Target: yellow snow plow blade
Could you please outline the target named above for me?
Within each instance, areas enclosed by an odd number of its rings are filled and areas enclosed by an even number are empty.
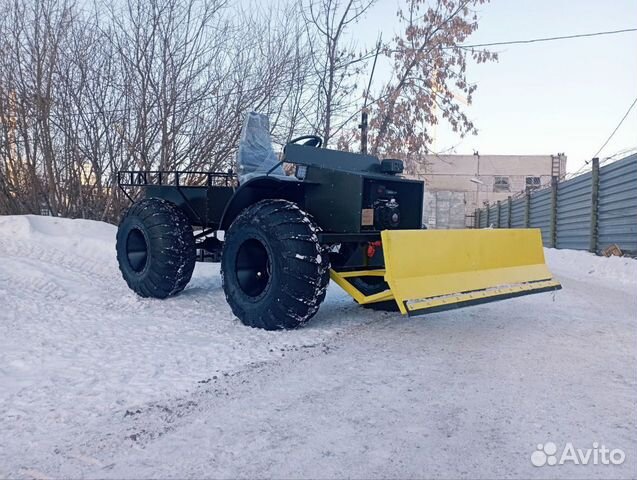
[[[402,313],[411,315],[482,303],[529,294],[561,289],[561,285],[552,276],[545,263],[540,231],[536,229],[503,229],[483,230],[394,230],[381,232],[385,269],[381,270],[340,273],[332,271],[332,278],[360,303],[372,303],[393,298]],[[355,276],[383,275],[388,289],[370,296],[363,295],[347,280]]]

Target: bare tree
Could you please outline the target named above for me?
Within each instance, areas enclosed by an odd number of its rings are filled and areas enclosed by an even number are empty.
[[[346,31],[351,25],[359,21],[374,4],[376,0],[309,0],[303,6],[302,11],[306,25],[314,65],[315,91],[314,101],[315,101],[314,117],[310,123],[324,139],[324,146],[328,145],[335,131],[341,129],[342,123],[348,116],[358,99],[351,98],[358,86],[357,81],[365,62],[369,57],[368,53],[357,53],[355,45],[346,38]]]
[[[42,199],[53,214],[64,213],[66,205],[62,192],[60,177],[66,167],[55,139],[55,127],[53,123],[54,101],[58,88],[55,72],[61,49],[73,21],[72,6],[69,2],[52,0],[26,4],[6,2],[2,5],[5,35],[4,54],[0,62],[0,83],[5,94],[1,102],[4,106],[3,125],[7,131],[4,162],[4,177],[21,198],[22,210],[39,213]]]
[[[348,29],[371,8],[375,0],[307,0],[301,7],[294,1],[271,8],[226,0],[103,0],[110,3],[80,4],[70,0],[0,0],[0,213],[41,213],[115,221],[126,202],[115,184],[115,172],[129,169],[219,171],[233,167],[244,115],[253,109],[270,115],[273,139],[281,145],[300,132],[316,131],[330,144],[359,112],[356,96],[363,66],[372,53],[356,53],[356,46],[348,38]],[[487,0],[435,0],[431,6],[424,0],[407,0],[407,9],[398,13],[406,31],[383,49],[394,63],[394,76],[371,98],[370,143],[374,154],[418,153],[426,148],[431,138],[425,125],[437,122],[436,108],[461,135],[475,130],[454,99],[453,90],[463,91],[470,103],[475,87],[466,80],[467,56],[481,62],[496,58],[491,52],[463,50],[462,41],[478,27],[473,8]]]
[[[114,183],[115,171],[130,169],[168,169],[219,170],[232,167],[244,115],[248,110],[259,110],[274,116],[273,128],[281,138],[289,138],[299,120],[301,106],[297,87],[305,85],[309,66],[302,27],[289,12],[293,5],[269,12],[256,7],[244,10],[229,7],[226,0],[129,0],[80,8],[69,0],[35,0],[27,4],[11,0],[0,0],[1,65],[0,71],[0,213],[38,212],[47,208],[52,214],[114,220],[125,203]]]

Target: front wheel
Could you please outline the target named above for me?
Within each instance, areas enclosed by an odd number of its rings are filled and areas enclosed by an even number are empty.
[[[318,241],[318,228],[310,216],[293,203],[285,200],[263,200],[247,208],[234,221],[226,233],[221,262],[222,280],[226,298],[233,312],[245,325],[271,330],[296,328],[314,316],[325,296],[329,278],[329,260]]]

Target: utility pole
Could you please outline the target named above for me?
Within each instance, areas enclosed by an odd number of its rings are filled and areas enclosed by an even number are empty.
[[[361,129],[361,154],[367,154],[368,136],[368,120],[367,101],[373,78],[378,56],[380,52],[381,46],[382,35],[380,35],[377,44],[377,49],[371,71],[367,89],[365,92],[364,101],[361,116],[361,122],[358,127]]]
[[[358,126],[361,130],[361,153],[367,154],[368,128],[368,111],[364,108],[361,115],[361,124]]]

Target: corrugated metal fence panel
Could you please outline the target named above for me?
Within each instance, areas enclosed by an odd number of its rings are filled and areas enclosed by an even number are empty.
[[[543,189],[543,190],[532,192],[530,200],[530,228],[541,228],[542,232],[542,237],[544,245],[547,246],[550,244],[550,231],[551,189]]]
[[[487,225],[487,221],[486,208],[485,210],[484,208],[480,210],[479,227],[480,228],[485,228],[489,225]]]
[[[557,219],[557,248],[563,248],[583,250],[588,250],[590,245],[591,208],[592,204],[592,174],[588,173],[574,178],[568,181],[558,184]]]
[[[525,228],[525,208],[526,198],[520,198],[512,201],[511,210],[511,228]]]
[[[489,208],[489,225],[486,226],[491,226],[492,224],[495,228],[496,227],[498,223],[498,211],[497,206],[493,206]]]
[[[626,158],[600,168],[599,190],[598,225],[598,249],[602,250],[609,245],[616,244],[624,251],[637,252],[637,153]]]

